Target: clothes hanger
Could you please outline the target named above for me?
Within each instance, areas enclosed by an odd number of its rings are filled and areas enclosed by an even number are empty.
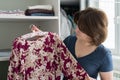
[[[37,27],[37,26],[33,24],[32,23],[29,27],[32,32],[24,35],[21,37],[27,40],[31,40],[31,41],[40,39],[40,38],[44,37],[47,32],[44,32]]]

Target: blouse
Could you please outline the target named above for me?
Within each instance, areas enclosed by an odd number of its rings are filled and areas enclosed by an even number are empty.
[[[69,80],[84,80],[86,75],[87,75],[86,71],[82,68],[80,64],[77,62],[61,40],[56,33],[50,32],[35,32],[33,33],[29,33],[21,36],[14,39],[13,43],[12,48],[10,59],[10,64],[9,66],[7,79],[10,80],[60,80],[61,78],[61,74],[63,73],[68,79]],[[32,38],[36,36],[38,37],[36,38]]]

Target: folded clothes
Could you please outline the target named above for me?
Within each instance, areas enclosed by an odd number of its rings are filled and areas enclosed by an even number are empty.
[[[37,13],[50,14],[54,15],[54,11],[52,10],[39,9],[26,9],[25,11],[25,15],[30,15],[36,13]]]
[[[34,6],[29,6],[28,9],[41,9],[52,10],[53,9],[52,5],[36,5]]]
[[[31,16],[54,16],[54,14],[50,14],[44,13],[32,13]]]

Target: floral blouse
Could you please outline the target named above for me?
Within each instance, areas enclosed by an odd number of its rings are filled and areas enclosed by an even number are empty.
[[[69,80],[84,80],[87,74],[83,68],[80,65],[73,57],[68,50],[62,41],[58,36],[57,34],[50,32],[36,32],[34,33],[29,33],[16,38],[13,42],[12,50],[10,58],[10,64],[9,66],[7,79],[10,80],[60,80],[61,78],[61,76],[62,72]],[[34,35],[38,36],[35,40],[35,38],[32,39],[33,36],[36,36]]]

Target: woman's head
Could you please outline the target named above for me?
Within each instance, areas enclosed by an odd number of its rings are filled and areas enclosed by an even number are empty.
[[[107,32],[108,32],[107,30],[108,22],[106,14],[102,11],[94,8],[86,8],[86,9],[75,13],[74,18],[74,20],[78,27],[80,31],[86,34],[87,35],[92,39],[90,43],[93,45],[96,45],[97,46],[103,42],[104,42],[107,36]]]

